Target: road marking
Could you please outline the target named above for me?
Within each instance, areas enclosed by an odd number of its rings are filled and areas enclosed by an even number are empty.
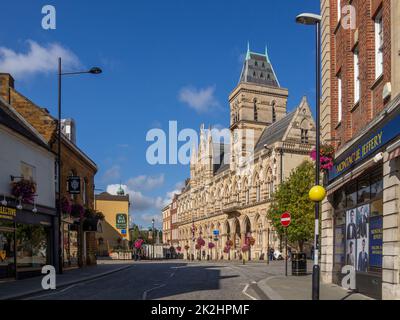
[[[147,298],[147,294],[152,291],[159,289],[167,285],[165,284],[161,284],[163,285],[160,285],[145,291],[144,292],[142,296],[142,300],[146,300]]]
[[[30,300],[44,297],[58,294],[62,293],[71,289],[75,287],[80,286],[80,284],[76,284],[67,287],[61,290],[58,290],[53,292],[49,292],[45,294],[37,296],[32,297],[28,297],[28,298],[22,300]]]
[[[250,285],[248,284],[246,284],[246,285],[242,291],[242,293],[248,297],[253,300],[258,300],[258,299],[252,296],[246,292],[248,289]]]

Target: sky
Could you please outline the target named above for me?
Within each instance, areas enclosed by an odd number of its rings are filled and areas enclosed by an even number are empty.
[[[156,128],[169,132],[169,121],[176,121],[178,130],[190,128],[198,131],[202,122],[207,127],[225,128],[229,126],[229,108],[228,97],[238,82],[248,42],[252,51],[264,53],[267,45],[270,58],[281,86],[289,89],[288,112],[296,107],[305,95],[311,104],[315,106],[315,28],[295,24],[296,15],[303,12],[319,13],[319,0],[258,0],[254,1],[234,0],[187,0],[129,1],[125,0],[103,1],[76,0],[60,1],[15,0],[2,3],[2,27],[0,31],[0,72],[9,72],[15,77],[15,88],[40,106],[45,107],[55,116],[57,115],[57,57],[62,56],[64,71],[86,70],[93,66],[102,67],[102,75],[86,75],[63,77],[63,117],[75,119],[77,127],[77,144],[100,167],[95,179],[97,192],[106,191],[115,192],[121,183],[130,196],[133,221],[140,226],[149,227],[154,217],[157,226],[162,226],[161,210],[189,176],[189,166],[180,164],[151,165],[145,156],[153,142],[145,140],[149,131]],[[56,10],[56,29],[42,29],[42,7],[51,4]]]

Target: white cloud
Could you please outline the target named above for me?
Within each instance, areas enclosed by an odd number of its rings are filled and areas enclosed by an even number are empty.
[[[114,165],[103,174],[103,181],[110,181],[115,180],[113,181],[120,179],[121,174],[120,173],[120,169],[121,169],[119,165]]]
[[[126,184],[127,184],[129,188],[134,189],[151,190],[161,186],[164,184],[164,174],[162,174],[158,176],[152,176],[142,175],[129,179]]]
[[[167,204],[171,201],[175,194],[180,194],[182,189],[185,185],[185,183],[183,180],[182,182],[178,182],[175,186],[175,189],[173,191],[167,192],[166,197]]]
[[[143,214],[140,216],[141,220],[146,222],[151,223],[154,218],[154,220],[155,222],[161,224],[162,222],[162,216],[160,215],[153,215],[147,214]]]
[[[4,47],[0,47],[0,68],[1,72],[6,72],[12,74],[13,76],[21,78],[39,73],[46,73],[55,72],[58,67],[58,57],[62,57],[63,69],[70,69],[79,67],[80,63],[78,57],[73,52],[57,43],[53,43],[43,46],[32,40],[27,41],[29,47],[26,53],[19,53],[11,49]]]
[[[179,100],[184,103],[186,103],[190,107],[200,113],[206,112],[210,110],[219,106],[219,102],[214,95],[215,93],[215,86],[210,86],[203,89],[197,89],[193,87],[186,87],[181,89],[179,93]]]

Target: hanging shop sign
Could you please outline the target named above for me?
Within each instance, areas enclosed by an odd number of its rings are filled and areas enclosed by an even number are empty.
[[[3,206],[0,206],[0,219],[13,220],[14,220],[16,216],[16,211],[18,211],[14,208],[7,207]]]
[[[117,214],[116,217],[116,228],[121,230],[123,229],[127,229],[127,215],[125,214]]]
[[[68,192],[71,194],[80,194],[81,190],[81,181],[80,177],[76,176],[70,176],[72,177],[68,177]]]
[[[335,159],[333,168],[329,172],[329,182],[330,182],[349,171],[351,169],[365,160],[375,155],[388,143],[400,134],[399,126],[400,120],[400,113],[398,110],[396,114],[378,124],[355,145],[342,155]]]

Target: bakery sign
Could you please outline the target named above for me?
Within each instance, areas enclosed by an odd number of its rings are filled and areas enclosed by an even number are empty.
[[[16,210],[15,208],[11,208],[3,206],[0,206],[0,219],[13,220],[15,219],[16,215]]]

